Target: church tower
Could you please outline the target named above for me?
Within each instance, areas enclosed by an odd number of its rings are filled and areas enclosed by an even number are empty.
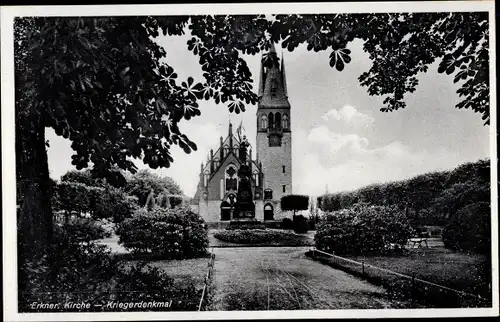
[[[259,98],[257,113],[257,133],[256,144],[258,161],[262,163],[264,198],[264,205],[269,201],[268,207],[272,205],[276,212],[281,197],[292,193],[292,141],[290,104],[288,100],[284,61],[282,56],[279,64],[274,44],[272,44],[265,63],[261,63],[260,81],[258,94]]]

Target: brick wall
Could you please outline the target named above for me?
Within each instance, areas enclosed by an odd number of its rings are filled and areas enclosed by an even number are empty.
[[[284,195],[292,194],[292,155],[291,132],[284,132],[283,134],[281,147],[269,147],[267,134],[263,133],[257,133],[257,147],[260,163],[262,161],[264,190],[268,188],[273,190],[273,200],[279,200]],[[284,194],[281,186],[286,185],[286,191]],[[283,166],[285,166],[285,173],[283,173]]]

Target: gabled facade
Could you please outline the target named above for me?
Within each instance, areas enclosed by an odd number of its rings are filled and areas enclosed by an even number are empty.
[[[283,195],[292,194],[292,146],[290,108],[287,92],[284,61],[282,57],[280,65],[274,64],[267,67],[262,64],[261,68],[259,90],[259,102],[257,111],[256,158],[253,159],[251,146],[247,161],[252,174],[251,186],[255,204],[255,219],[262,221],[282,220],[283,217],[290,217],[289,213],[285,214],[280,211],[280,199]],[[236,200],[238,184],[238,178],[237,173],[242,163],[239,153],[240,140],[233,133],[232,124],[229,124],[227,137],[219,139],[219,146],[216,151],[212,149],[205,164],[201,165],[197,190],[192,205],[197,208],[201,216],[208,222],[228,221],[233,219],[232,206]],[[275,49],[273,45],[268,55],[272,59],[277,60]]]

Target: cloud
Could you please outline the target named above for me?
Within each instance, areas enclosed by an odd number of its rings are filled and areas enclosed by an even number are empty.
[[[294,155],[293,165],[294,169],[294,193],[300,193],[319,196],[324,193],[327,185],[330,192],[346,191],[356,189],[371,184],[405,179],[420,174],[428,172],[453,168],[458,165],[459,156],[444,149],[431,151],[415,150],[397,140],[378,147],[370,147],[368,140],[355,134],[341,134],[330,131],[324,125],[311,130],[308,134],[303,130],[297,144],[301,146],[304,153]]]
[[[362,151],[367,147],[369,143],[367,139],[356,134],[349,134],[345,135],[332,132],[325,126],[320,126],[315,128],[311,131],[307,137],[309,142],[319,145],[326,149],[331,153],[335,153],[346,147],[350,148],[357,151]]]
[[[354,107],[350,105],[344,105],[340,110],[332,109],[325,113],[321,118],[327,122],[332,120],[336,121],[340,121],[348,125],[352,125],[356,126],[365,127],[374,123],[374,119],[368,115],[360,112]]]

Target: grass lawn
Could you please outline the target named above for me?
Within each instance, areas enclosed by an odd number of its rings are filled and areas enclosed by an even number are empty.
[[[181,283],[186,283],[193,282],[196,288],[203,288],[204,279],[207,273],[209,257],[181,260],[155,260],[147,261],[149,265],[162,269],[177,282]],[[138,260],[124,260],[124,263],[131,265],[138,262]]]
[[[359,256],[350,258],[359,261],[363,260],[368,264],[392,270],[410,276],[415,272],[415,277],[466,292],[487,297],[491,294],[489,287],[490,281],[484,277],[484,267],[490,263],[486,256],[478,254],[469,254],[457,252],[441,247],[410,249],[408,256],[369,256],[365,257]]]
[[[375,284],[384,286],[397,298],[413,298],[417,302],[427,307],[439,307],[443,308],[462,307],[485,307],[490,306],[491,302],[479,300],[475,298],[420,282],[416,280],[414,285],[411,279],[406,279],[378,269],[376,267],[389,270],[410,276],[414,274],[415,278],[440,285],[460,291],[478,295],[487,299],[491,299],[490,282],[485,272],[489,262],[486,256],[475,254],[470,254],[455,252],[442,247],[411,249],[406,255],[364,256],[348,256],[344,257],[359,262],[364,262],[364,270],[362,265],[316,253],[315,259],[325,264],[363,278]],[[307,256],[311,256],[310,251]]]

